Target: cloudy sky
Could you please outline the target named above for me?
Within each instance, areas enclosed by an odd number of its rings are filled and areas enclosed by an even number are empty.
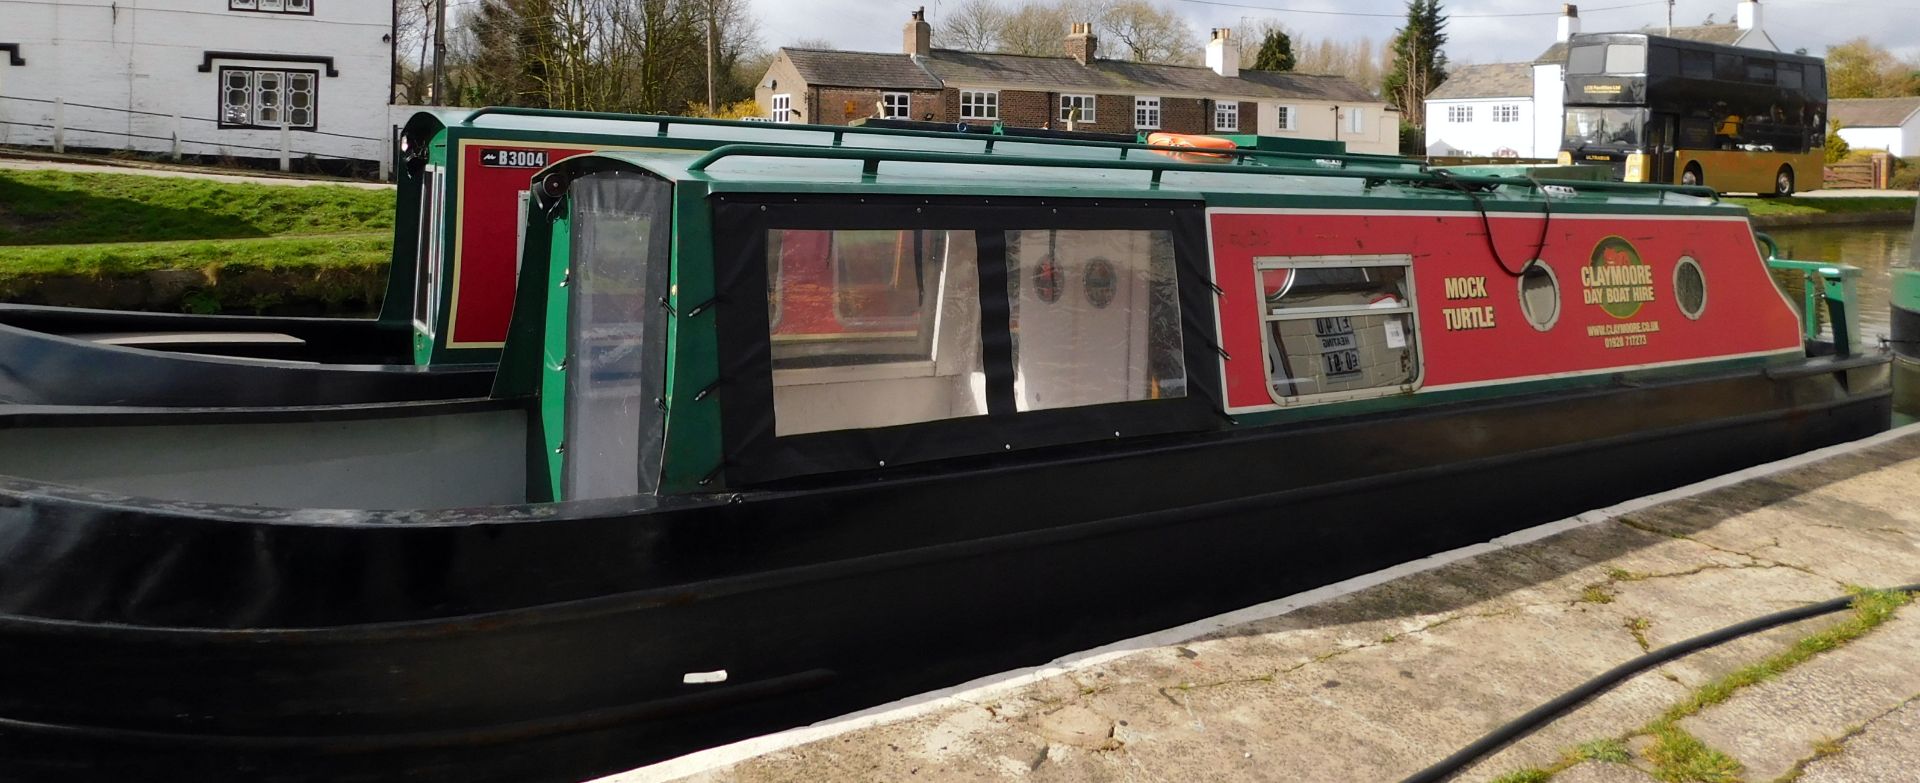
[[[1764,29],[1787,51],[1803,47],[1818,55],[1830,44],[1864,35],[1906,57],[1920,54],[1920,0],[1763,0]],[[898,51],[901,27],[914,7],[926,5],[931,22],[938,26],[942,6],[957,7],[962,0],[751,0],[760,12],[762,36],[770,47],[805,39],[826,39],[841,48],[874,51]],[[1387,39],[1397,27],[1405,0],[1156,0],[1183,13],[1202,39],[1209,28],[1247,26],[1254,19],[1271,18],[1306,36]],[[1553,40],[1561,0],[1453,0],[1442,5],[1452,18],[1447,54],[1456,61],[1483,63],[1530,59]],[[1584,31],[1627,30],[1666,22],[1665,0],[1585,0],[1581,13]],[[1717,22],[1731,19],[1736,0],[1676,0],[1674,24],[1699,24],[1711,13]],[[1539,16],[1474,16],[1541,12]],[[1332,11],[1347,15],[1305,12]]]

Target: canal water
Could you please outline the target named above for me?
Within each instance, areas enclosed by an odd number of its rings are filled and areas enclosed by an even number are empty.
[[[1846,263],[1859,267],[1864,271],[1858,287],[1863,338],[1872,343],[1887,335],[1890,315],[1891,268],[1905,263],[1911,248],[1913,226],[1904,222],[1881,224],[1814,227],[1783,227],[1764,230],[1778,241],[1783,257],[1799,260]]]

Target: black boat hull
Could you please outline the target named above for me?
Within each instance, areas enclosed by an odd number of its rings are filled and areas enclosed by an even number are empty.
[[[1888,422],[1887,360],[1882,357],[1682,381],[1630,384],[1149,444],[1120,453],[1062,452],[943,473],[680,501],[638,510],[607,503],[420,516],[372,515],[323,523],[95,496],[17,481],[0,483],[0,660],[10,661],[0,701],[0,776],[10,780],[151,779],[158,768],[194,780],[575,780],[884,701],[1292,593],[1654,491],[1883,430]],[[683,685],[683,674],[720,670],[725,684]],[[84,572],[96,591],[58,590]]]
[[[301,318],[148,313],[0,304],[0,403],[31,405],[75,405],[249,407],[339,405],[481,397],[491,391],[493,365],[428,368],[413,365],[410,330],[388,327],[370,319]],[[89,337],[105,334],[271,336],[284,339],[257,341],[241,340],[163,350],[101,343]]]

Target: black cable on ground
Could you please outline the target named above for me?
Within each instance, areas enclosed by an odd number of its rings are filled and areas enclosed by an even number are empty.
[[[1855,599],[1849,596],[1786,610],[1752,619],[1654,650],[1611,669],[1491,732],[1439,762],[1406,778],[1402,783],[1437,783],[1450,777],[1474,762],[1502,747],[1531,733],[1566,711],[1610,689],[1624,680],[1664,662],[1753,633],[1849,608]],[[1920,593],[1920,583],[1896,588],[1893,592]]]

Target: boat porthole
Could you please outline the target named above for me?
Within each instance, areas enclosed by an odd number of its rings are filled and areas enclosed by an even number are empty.
[[[1519,293],[1521,309],[1528,322],[1537,330],[1544,332],[1552,328],[1557,322],[1560,312],[1560,292],[1557,279],[1550,266],[1537,259],[1530,263],[1520,276]]]
[[[1683,315],[1690,319],[1697,320],[1703,312],[1706,301],[1706,290],[1703,272],[1698,262],[1687,256],[1683,256],[1676,265],[1674,284],[1675,299]]]

